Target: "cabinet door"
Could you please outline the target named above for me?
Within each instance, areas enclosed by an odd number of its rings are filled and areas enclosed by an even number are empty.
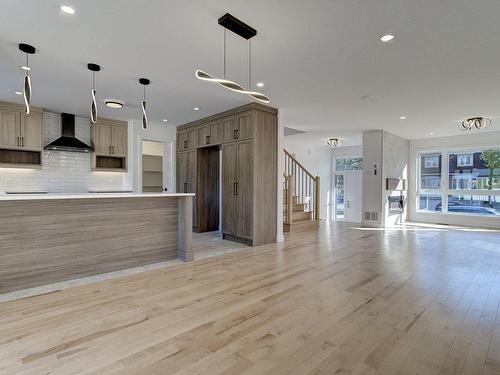
[[[236,188],[237,200],[237,225],[236,232],[238,237],[249,239],[253,239],[253,164],[253,141],[243,141],[237,143],[237,184]]]
[[[20,126],[21,120],[21,116],[20,112],[13,111],[7,110],[0,110],[0,148],[15,149],[20,148],[21,142]]]
[[[94,135],[95,133],[94,141],[94,145],[95,153],[99,155],[111,155],[112,137],[112,133],[113,133],[111,125],[95,124]]]
[[[125,157],[127,153],[127,129],[122,126],[112,126],[112,147],[111,151],[113,155],[118,156]]]
[[[188,143],[187,132],[183,131],[185,132],[181,132],[177,133],[177,150],[187,150],[188,148]]]
[[[233,141],[238,138],[236,136],[237,130],[236,117],[231,117],[222,120],[222,135],[223,139],[221,140],[225,143],[226,142],[235,142]]]
[[[210,130],[210,125],[205,125],[207,126],[202,126],[197,129],[197,145],[198,147],[202,147],[210,144],[211,143]]]
[[[197,146],[197,129],[195,128],[187,130],[187,134],[188,148],[191,149],[196,148]]]
[[[188,156],[187,187],[188,188],[187,192],[196,194],[196,158],[197,150],[196,149],[187,152]],[[197,227],[197,199],[196,195],[193,200],[192,209],[193,213],[192,211],[193,228]]]
[[[222,122],[219,121],[212,123],[210,125],[210,144],[215,145],[220,144],[221,142],[221,123]]]
[[[33,151],[41,151],[42,147],[42,115],[33,113],[28,116],[24,115],[21,123],[21,145],[23,149]]]
[[[253,138],[253,128],[252,117],[251,113],[247,113],[249,114],[239,115],[237,118],[238,127],[236,128],[238,129],[237,134],[238,139],[241,140],[249,139]]]
[[[187,193],[188,191],[188,152],[177,152],[177,164],[176,168],[177,172],[177,193]]]
[[[222,230],[224,234],[236,235],[236,195],[237,167],[237,143],[229,143],[222,146],[222,224]]]

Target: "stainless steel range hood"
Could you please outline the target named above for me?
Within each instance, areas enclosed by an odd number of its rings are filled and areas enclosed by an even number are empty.
[[[93,151],[93,148],[75,137],[75,115],[72,114],[62,113],[61,116],[62,136],[44,147],[45,150],[88,153]]]

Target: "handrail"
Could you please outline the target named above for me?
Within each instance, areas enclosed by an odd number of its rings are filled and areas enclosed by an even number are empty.
[[[304,170],[304,172],[310,176],[311,178],[315,179],[316,177],[311,173],[299,162],[285,149],[283,149],[283,150],[287,156],[295,162],[300,168]]]

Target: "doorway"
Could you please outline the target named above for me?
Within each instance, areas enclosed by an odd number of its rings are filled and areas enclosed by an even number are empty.
[[[334,181],[334,193],[335,199],[334,220],[340,221],[360,223],[362,218],[362,172],[347,172],[345,173],[336,173]]]
[[[163,192],[164,188],[163,164],[164,146],[163,142],[147,141],[142,141],[142,192]]]

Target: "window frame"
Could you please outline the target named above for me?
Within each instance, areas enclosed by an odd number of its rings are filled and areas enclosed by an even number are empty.
[[[450,189],[449,182],[450,182],[449,161],[450,154],[457,154],[457,167],[458,165],[458,154],[468,154],[472,155],[472,167],[474,162],[474,153],[494,148],[500,148],[500,145],[492,146],[481,146],[466,148],[421,149],[416,152],[416,198],[415,202],[416,212],[434,215],[441,215],[443,214],[461,216],[468,216],[489,217],[486,215],[472,213],[452,212],[448,212],[448,204],[449,196],[463,195],[470,196],[487,196],[500,197],[500,190],[478,189]],[[440,189],[421,189],[421,170],[422,164],[421,159],[422,155],[430,153],[441,154],[441,185]],[[441,195],[441,211],[429,211],[420,209],[420,194],[430,194]]]
[[[437,155],[428,155],[430,156],[425,156],[424,163],[426,168],[434,168],[439,167],[439,156]],[[427,165],[427,161],[430,160],[434,160],[434,158],[437,158],[437,162],[436,164],[432,163],[431,165]]]
[[[469,167],[474,165],[474,153],[456,153],[457,157],[457,167]],[[459,163],[459,158],[464,156],[466,156],[470,157],[470,163],[465,164]]]

